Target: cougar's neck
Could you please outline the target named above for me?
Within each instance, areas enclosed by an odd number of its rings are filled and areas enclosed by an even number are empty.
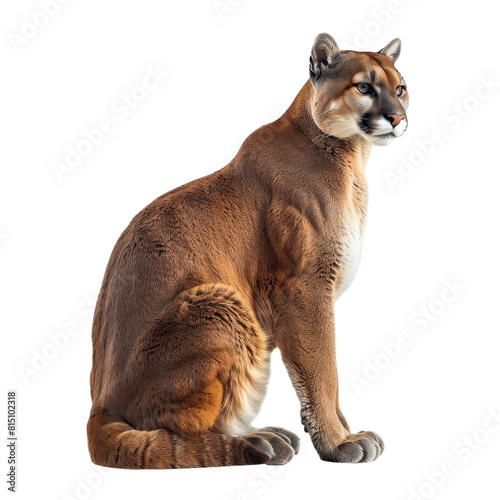
[[[312,115],[314,91],[311,82],[307,81],[283,116],[289,120],[294,124],[296,128],[308,138],[314,146],[332,156],[332,160],[348,160],[347,163],[364,170],[368,158],[372,148],[372,144],[362,138],[357,140],[344,140],[325,133],[316,125]]]

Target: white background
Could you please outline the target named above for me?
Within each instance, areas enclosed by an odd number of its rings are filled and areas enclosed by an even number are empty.
[[[498,215],[498,142],[499,84],[497,19],[492,2],[477,0],[466,9],[452,1],[399,0],[370,2],[222,0],[217,9],[212,0],[182,2],[98,0],[66,1],[48,20],[35,0],[3,2],[0,12],[2,77],[0,250],[3,360],[2,399],[12,389],[18,390],[18,497],[23,499],[116,498],[198,498],[231,500],[289,498],[395,499],[420,498],[452,499],[497,498],[498,488],[500,425],[489,416],[500,413]],[[352,287],[336,306],[341,405],[353,430],[376,430],[386,441],[386,451],[377,462],[361,465],[321,463],[300,424],[298,402],[276,351],[268,394],[256,424],[285,426],[302,436],[302,449],[290,464],[283,467],[254,466],[198,470],[126,471],[94,467],[88,458],[85,428],[90,406],[88,377],[91,365],[90,317],[112,246],[132,217],[155,197],[183,183],[221,168],[235,155],[243,139],[257,127],[280,116],[308,78],[308,52],[317,33],[332,33],[341,47],[376,51],[398,35],[404,45],[397,65],[407,81],[411,100],[408,133],[387,148],[374,148],[367,170],[370,189],[370,211],[362,264]],[[103,118],[113,127],[75,168],[57,177],[53,164],[64,163],[68,147],[76,148]],[[169,73],[154,90],[137,89],[150,67]],[[118,101],[131,92],[141,100],[129,113]],[[383,344],[392,346],[392,359],[385,354]],[[0,456],[6,473],[7,447]],[[393,345],[401,337],[409,339],[403,347]],[[446,280],[459,285],[459,290],[450,290]]]

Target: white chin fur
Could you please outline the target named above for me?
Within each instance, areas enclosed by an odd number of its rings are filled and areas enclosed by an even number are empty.
[[[379,136],[370,135],[366,136],[365,137],[374,144],[380,146],[384,146],[390,144],[396,137],[393,133]]]

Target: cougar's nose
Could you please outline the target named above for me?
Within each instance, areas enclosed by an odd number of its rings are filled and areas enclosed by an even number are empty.
[[[384,115],[386,119],[388,119],[390,122],[393,128],[395,128],[400,122],[406,118],[406,116],[404,115],[390,114],[392,115]]]

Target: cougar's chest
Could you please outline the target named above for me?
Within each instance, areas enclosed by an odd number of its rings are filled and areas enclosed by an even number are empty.
[[[336,288],[336,296],[337,298],[350,286],[354,279],[358,270],[361,258],[364,235],[364,230],[367,206],[367,193],[366,184],[364,178],[359,177],[352,181],[348,198],[348,202],[343,205],[340,229],[340,234],[338,240],[338,268]]]
[[[338,260],[339,268],[336,282],[336,299],[350,286],[354,279],[358,270],[361,258],[363,242],[363,227],[359,224],[354,224],[346,231],[345,235],[339,245],[338,250]]]

